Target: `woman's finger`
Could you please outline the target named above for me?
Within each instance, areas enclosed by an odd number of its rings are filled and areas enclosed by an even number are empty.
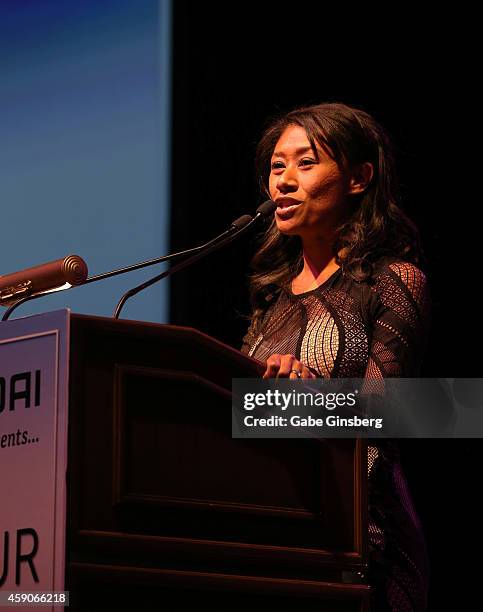
[[[317,378],[314,372],[297,359],[293,354],[272,354],[267,360],[266,365],[266,369],[263,375],[263,379],[274,378],[282,378],[299,379],[297,378],[312,379]]]
[[[280,366],[282,355],[278,354],[272,354],[267,360],[266,369],[263,375],[264,379],[276,377],[278,373]]]
[[[291,368],[289,378],[292,379],[313,379],[317,378],[316,376],[309,368],[299,361],[294,361]]]
[[[278,372],[278,378],[288,378],[292,377],[299,378],[292,370],[302,373],[302,364],[296,359],[294,355],[287,354],[281,356],[281,360],[280,365]]]

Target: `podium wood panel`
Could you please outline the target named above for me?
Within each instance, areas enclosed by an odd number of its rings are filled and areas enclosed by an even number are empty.
[[[143,584],[146,597],[163,592],[221,603],[232,593],[244,593],[248,602],[269,597],[305,598],[307,607],[323,600],[332,603],[325,610],[365,610],[369,590],[360,575],[366,573],[367,555],[366,446],[362,440],[248,440],[231,438],[231,378],[259,376],[263,369],[259,363],[197,331],[187,328],[71,315],[71,358],[68,491],[68,553],[67,582],[80,594],[93,587],[100,592],[124,585],[133,596]]]

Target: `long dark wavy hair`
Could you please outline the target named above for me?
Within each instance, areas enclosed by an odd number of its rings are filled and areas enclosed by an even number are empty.
[[[365,111],[340,103],[324,103],[297,109],[275,119],[264,132],[257,147],[256,160],[257,175],[262,191],[269,196],[268,182],[271,166],[271,157],[277,142],[287,127],[295,125],[303,127],[314,152],[318,143],[342,169],[350,169],[361,163],[370,162],[374,169],[374,175],[365,191],[358,195],[352,195],[354,207],[351,215],[336,232],[337,237],[333,246],[337,264],[342,268],[343,273],[360,282],[371,278],[375,263],[385,256],[392,256],[418,265],[421,255],[421,251],[418,230],[398,205],[397,180],[391,142],[383,128]],[[254,271],[250,278],[250,290],[252,305],[252,321],[256,331],[266,310],[281,288],[290,286],[292,279],[299,274],[303,267],[302,244],[299,237],[281,234],[273,218],[251,263]]]

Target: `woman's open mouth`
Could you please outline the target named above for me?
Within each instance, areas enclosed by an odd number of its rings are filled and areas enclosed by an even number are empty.
[[[279,218],[284,219],[290,218],[294,213],[297,208],[303,203],[293,198],[282,198],[277,200],[276,201],[277,207],[276,214]]]

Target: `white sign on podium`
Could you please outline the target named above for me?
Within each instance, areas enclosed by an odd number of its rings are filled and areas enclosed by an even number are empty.
[[[64,589],[66,513],[67,422],[68,410],[69,310],[62,310],[0,323],[0,489],[1,493],[0,514],[0,592],[58,592]]]

